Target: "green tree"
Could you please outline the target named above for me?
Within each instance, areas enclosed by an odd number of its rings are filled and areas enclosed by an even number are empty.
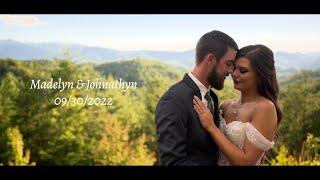
[[[94,164],[99,165],[152,165],[155,160],[154,155],[148,151],[148,149],[145,144],[145,137],[144,135],[135,140],[129,140],[129,130],[121,125],[117,120],[110,117],[105,120],[105,130],[101,140],[96,148],[92,149],[91,153],[94,158]]]
[[[24,151],[24,145],[23,138],[17,127],[13,127],[15,128],[9,128],[6,130],[4,139],[5,139],[7,143],[3,145],[3,140],[1,146],[4,153],[1,154],[0,159],[2,159],[3,163],[7,164],[8,165],[13,165],[15,166],[20,165],[18,166],[25,165],[35,165],[35,163],[30,163],[30,151],[28,150]]]
[[[296,80],[297,82],[289,84],[282,89],[280,96],[281,100],[280,101],[283,112],[283,119],[280,125],[281,141],[289,148],[289,152],[297,155],[301,150],[303,142],[307,139],[307,134],[310,133],[314,134],[316,136],[320,136],[319,130],[320,124],[319,120],[320,116],[320,80],[316,78],[305,78],[309,76],[303,75],[302,81]]]

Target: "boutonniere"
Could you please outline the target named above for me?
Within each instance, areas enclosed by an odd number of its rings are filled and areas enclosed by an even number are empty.
[[[224,118],[223,110],[221,109],[219,109],[219,117],[222,118],[220,117]]]

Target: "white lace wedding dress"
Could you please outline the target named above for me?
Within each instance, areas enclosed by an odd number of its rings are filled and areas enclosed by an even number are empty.
[[[246,139],[247,139],[256,147],[264,151],[266,151],[274,146],[274,142],[267,139],[249,122],[233,121],[227,124],[224,118],[220,116],[221,121],[220,122],[220,128],[222,131],[230,141],[238,147],[243,149],[243,144],[245,140]],[[223,166],[231,165],[227,158],[221,153],[223,152],[219,152],[218,165]],[[263,155],[262,155],[256,164],[257,165],[259,165]]]

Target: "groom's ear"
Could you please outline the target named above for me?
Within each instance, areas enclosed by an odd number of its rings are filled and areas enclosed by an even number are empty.
[[[215,55],[212,53],[208,53],[210,54],[207,54],[205,61],[206,59],[206,64],[207,62],[209,66],[215,65],[217,63],[217,59]]]

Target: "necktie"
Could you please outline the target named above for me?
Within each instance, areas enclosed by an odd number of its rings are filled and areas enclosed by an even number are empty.
[[[208,91],[205,95],[204,97],[207,101],[208,102],[207,104],[208,110],[209,108],[212,114],[214,118],[215,117],[214,115],[214,102],[210,95],[210,91]],[[217,127],[219,127],[218,119],[215,118],[214,121],[214,122]]]
[[[213,116],[214,114],[214,108],[213,101],[210,95],[210,91],[208,91],[205,95],[204,97],[207,101],[208,102],[207,105],[208,108],[211,112]]]

